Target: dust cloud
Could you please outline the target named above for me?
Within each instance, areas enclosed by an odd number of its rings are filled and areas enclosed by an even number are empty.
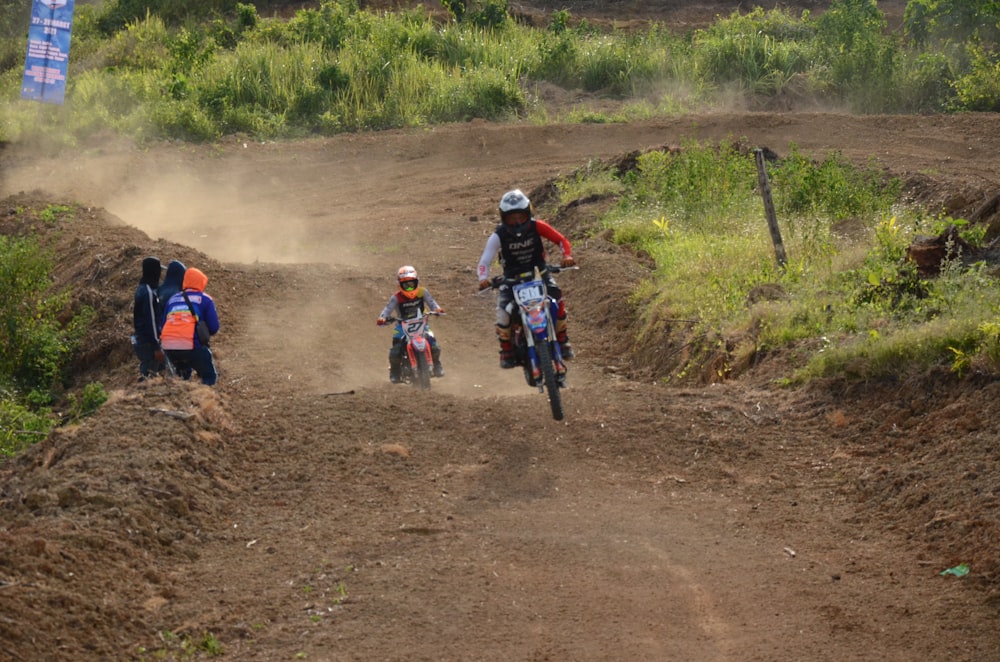
[[[318,180],[308,183],[292,166],[286,175],[273,175],[263,183],[233,158],[205,157],[203,151],[194,149],[184,159],[129,151],[113,152],[75,159],[45,158],[5,170],[0,181],[0,190],[5,196],[21,191],[39,190],[65,202],[103,208],[130,226],[136,227],[154,239],[161,238],[188,246],[226,263],[321,263],[360,266],[370,255],[356,247],[359,237],[350,224],[341,221],[352,211]],[[295,212],[279,203],[298,187],[302,187]]]
[[[358,266],[363,253],[356,250],[354,233],[333,214],[317,209],[308,220],[279,206],[254,189],[251,182],[218,177],[208,180],[182,173],[153,180],[142,191],[118,194],[107,201],[106,208],[127,223],[141,229],[153,237],[160,237],[195,248],[221,261],[240,263],[329,263]]]

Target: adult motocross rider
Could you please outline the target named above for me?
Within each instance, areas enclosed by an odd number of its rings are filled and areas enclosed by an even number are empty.
[[[534,218],[533,209],[527,196],[519,188],[504,193],[499,202],[500,222],[488,239],[477,268],[480,291],[492,287],[489,273],[491,265],[498,255],[504,277],[513,278],[525,272],[532,272],[537,267],[546,283],[549,293],[558,301],[558,310],[555,324],[557,340],[560,344],[563,359],[573,359],[574,352],[567,335],[567,313],[561,290],[546,268],[546,255],[543,238],[558,245],[562,254],[561,267],[570,267],[575,265],[569,240],[544,220]],[[512,368],[516,365],[511,333],[511,319],[506,307],[513,299],[513,293],[509,285],[502,285],[497,300],[496,333],[500,346],[500,367],[506,369]]]

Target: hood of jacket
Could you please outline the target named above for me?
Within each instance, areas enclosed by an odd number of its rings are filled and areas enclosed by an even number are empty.
[[[183,280],[186,267],[180,260],[171,260],[167,266],[163,281],[164,286],[172,286],[179,290],[183,285]]]
[[[151,256],[143,259],[142,266],[142,277],[139,283],[148,285],[155,288],[159,285],[161,270],[161,263],[158,257]]]
[[[208,282],[208,277],[200,270],[196,268],[188,268],[185,272],[183,283],[183,290],[189,290],[204,291],[205,288]]]

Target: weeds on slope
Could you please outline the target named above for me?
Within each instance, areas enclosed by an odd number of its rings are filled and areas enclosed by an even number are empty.
[[[779,266],[764,214],[753,153],[738,142],[716,145],[690,142],[675,150],[649,152],[640,156],[634,169],[626,172],[597,168],[562,180],[558,185],[563,203],[586,193],[611,192],[618,200],[601,221],[601,231],[611,230],[615,242],[629,244],[653,257],[656,272],[632,296],[642,319],[639,338],[666,338],[670,346],[687,348],[672,368],[671,379],[684,379],[710,356],[719,358],[717,379],[745,369],[764,356],[778,352],[797,355],[786,382],[831,375],[877,377],[935,365],[946,365],[960,375],[977,368],[994,372],[1000,369],[1000,281],[984,263],[972,263],[956,250],[935,278],[921,276],[906,250],[919,235],[936,235],[952,224],[970,247],[981,246],[984,232],[961,219],[941,217],[899,203],[900,184],[873,165],[858,168],[834,152],[815,162],[790,145],[788,155],[767,165],[770,183],[788,262]]]

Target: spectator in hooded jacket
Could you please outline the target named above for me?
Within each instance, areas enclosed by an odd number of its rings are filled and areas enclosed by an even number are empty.
[[[159,321],[161,317],[161,305],[157,293],[161,272],[161,262],[157,257],[151,256],[143,259],[141,279],[135,291],[133,309],[134,334],[131,339],[135,354],[139,361],[139,382],[149,377],[158,375],[164,368],[164,360],[160,345],[159,330]]]
[[[217,380],[217,373],[209,343],[199,338],[196,328],[198,321],[202,320],[206,323],[209,334],[213,336],[219,331],[220,325],[214,300],[204,290],[208,282],[207,276],[198,268],[188,268],[185,273],[181,291],[171,297],[164,305],[164,320],[161,337],[161,344],[167,356],[174,364],[179,374],[189,380],[192,370],[197,373],[203,384],[214,385]]]
[[[165,274],[162,283],[159,287],[157,292],[161,305],[165,306],[171,297],[182,289],[184,275],[187,267],[180,261],[175,259],[170,261],[167,265]],[[162,326],[162,314],[158,321]]]

